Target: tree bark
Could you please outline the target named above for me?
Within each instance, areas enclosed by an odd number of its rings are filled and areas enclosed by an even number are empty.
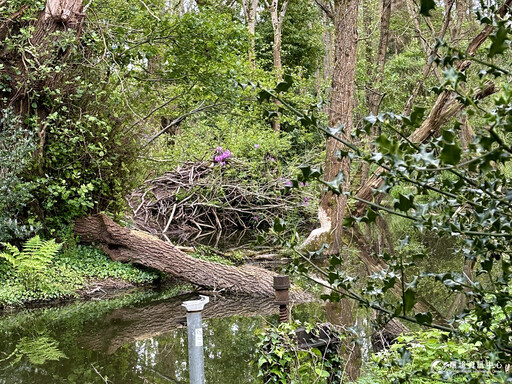
[[[35,21],[30,21],[34,29],[29,42],[31,46],[31,57],[40,65],[52,66],[66,61],[69,50],[63,51],[56,48],[58,41],[62,36],[53,32],[72,30],[79,34],[84,16],[83,12],[82,0],[47,0],[44,11],[40,12]],[[63,73],[54,73],[50,76],[32,82],[28,81],[34,68],[27,64],[26,59],[16,50],[9,50],[5,45],[0,51],[0,64],[4,64],[4,72],[10,76],[10,92],[0,92],[0,110],[11,106],[15,113],[25,118],[31,108],[31,94],[41,92],[46,88],[54,90],[62,78]],[[4,40],[9,34],[17,35],[22,27],[27,27],[27,22],[22,20],[29,6],[24,6],[0,26],[0,40]],[[42,121],[47,115],[47,111],[40,105],[36,113]]]
[[[279,81],[283,80],[282,79],[282,64],[281,55],[282,33],[282,26],[286,12],[287,7],[289,0],[284,0],[280,7],[279,0],[272,0],[269,2],[266,0],[265,2],[269,11],[271,16],[271,20],[274,33],[273,52],[274,69],[275,69]]]
[[[257,8],[258,4],[258,0],[242,0],[242,4],[250,38],[249,59],[251,64],[251,68],[254,69],[255,67],[256,54],[255,51],[255,38],[256,16]]]
[[[379,108],[384,96],[379,90],[384,76],[384,72],[386,61],[386,56],[389,40],[390,31],[391,5],[391,0],[382,0],[382,6],[380,20],[380,35],[376,58],[374,60],[371,47],[371,42],[367,40],[366,60],[369,65],[368,76],[369,84],[366,85],[366,97],[369,113],[375,116],[379,113]],[[364,185],[368,180],[370,164],[364,161],[361,167],[361,176],[360,185]],[[380,134],[380,128],[374,127],[366,142],[370,145],[376,136]],[[370,30],[371,20],[369,17],[365,24],[366,35],[370,36]],[[370,66],[370,62],[376,62],[376,67]],[[365,13],[369,16],[370,10],[368,9]],[[368,7],[372,4],[365,3]],[[367,17],[365,14],[365,20]]]
[[[250,266],[235,267],[206,261],[194,258],[188,255],[169,243],[144,233],[131,230],[120,226],[107,216],[102,214],[79,219],[75,222],[74,231],[86,243],[97,242],[113,261],[117,261],[134,263],[156,269],[172,276],[210,290],[264,297],[274,297],[273,278],[277,274],[258,267]],[[303,294],[292,288],[290,295],[295,299],[302,298]]]
[[[282,38],[282,26],[286,12],[287,7],[289,0],[284,0],[280,7],[279,0],[270,0],[272,1],[265,0],[265,4],[266,4],[271,16],[271,21],[273,29],[273,60],[274,68],[278,81],[282,81],[283,80],[281,52]],[[273,126],[274,130],[279,131],[280,129],[280,124],[279,111],[273,122]],[[279,106],[280,102],[276,99],[275,103]]]
[[[333,75],[329,114],[329,127],[343,127],[339,134],[342,139],[349,141],[353,124],[352,117],[354,105],[354,87],[358,37],[357,24],[359,0],[340,0],[335,2],[334,8],[335,50]],[[342,245],[342,225],[347,199],[345,194],[335,195],[331,192],[325,192],[321,198],[318,217],[321,227],[312,231],[303,246],[319,248],[320,243],[330,243],[329,254],[339,253]],[[350,161],[348,157],[340,158],[338,153],[345,148],[339,142],[330,136],[327,140],[324,177],[325,181],[332,181],[342,172],[344,176],[343,187],[344,191],[348,190],[350,183]]]

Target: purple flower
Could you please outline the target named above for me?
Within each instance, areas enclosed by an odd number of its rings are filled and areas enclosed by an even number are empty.
[[[220,146],[216,148],[215,151],[220,153],[221,152],[223,151],[222,146],[221,148]]]
[[[260,146],[259,144],[254,144],[254,148],[258,149]]]
[[[254,216],[253,219],[253,220],[258,221],[259,220],[258,216]]]
[[[292,186],[292,182],[289,180],[287,180],[285,184],[287,186]]]
[[[275,159],[272,157],[271,157],[269,159],[271,162],[275,162]]]
[[[221,162],[222,161],[222,157],[220,156],[215,156],[215,159],[214,157],[215,162]]]
[[[302,182],[300,182],[300,186],[303,187],[304,185],[304,183]]]

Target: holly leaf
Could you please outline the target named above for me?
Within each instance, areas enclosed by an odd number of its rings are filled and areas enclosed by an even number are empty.
[[[434,0],[420,0],[420,14],[427,17],[431,16],[430,13],[431,10],[435,9],[436,5]]]
[[[413,308],[416,303],[416,294],[415,290],[411,289],[407,289],[404,293],[403,296],[404,308],[405,312],[409,311]]]
[[[498,54],[502,54],[507,48],[510,44],[510,40],[507,37],[508,33],[506,28],[502,25],[489,37],[492,43],[489,49],[488,54],[489,57],[493,57]]]
[[[432,322],[433,318],[431,313],[429,312],[424,312],[422,313],[416,313],[414,317],[418,323],[418,324],[423,325],[430,325]]]
[[[443,163],[448,164],[454,165],[458,164],[461,158],[462,150],[459,146],[460,145],[453,143],[455,144],[444,144],[440,154],[440,157],[443,162]]]
[[[401,193],[399,193],[399,197],[396,201],[395,199],[394,208],[405,212],[406,212],[413,207],[413,205],[414,195],[412,194],[405,195]]]

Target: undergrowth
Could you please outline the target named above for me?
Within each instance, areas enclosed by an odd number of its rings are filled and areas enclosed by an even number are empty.
[[[161,277],[160,273],[139,269],[131,265],[112,261],[101,251],[90,246],[78,245],[71,239],[63,245],[57,243],[53,240],[43,241],[36,236],[25,243],[21,251],[9,244],[3,244],[4,252],[0,253],[0,308],[6,306],[16,306],[36,302],[66,299],[78,297],[78,291],[86,287],[88,282],[93,279],[117,279],[136,284],[151,283]]]

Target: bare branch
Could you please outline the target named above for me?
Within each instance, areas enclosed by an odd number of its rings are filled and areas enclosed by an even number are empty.
[[[212,108],[219,105],[218,103],[211,104],[206,106],[203,106],[204,102],[199,105],[200,106],[182,115],[174,120],[168,125],[155,135],[149,139],[143,147],[144,148],[146,147],[155,140],[172,127],[177,125],[179,124],[188,117],[194,114],[210,108]]]
[[[143,0],[139,0],[147,10],[151,16],[152,16],[159,21],[161,21],[161,19],[151,11],[149,7],[147,6]]]
[[[329,4],[331,3],[327,3],[322,0],[315,0],[315,2],[319,7],[327,16],[329,19],[333,20],[334,17],[331,5]]]

